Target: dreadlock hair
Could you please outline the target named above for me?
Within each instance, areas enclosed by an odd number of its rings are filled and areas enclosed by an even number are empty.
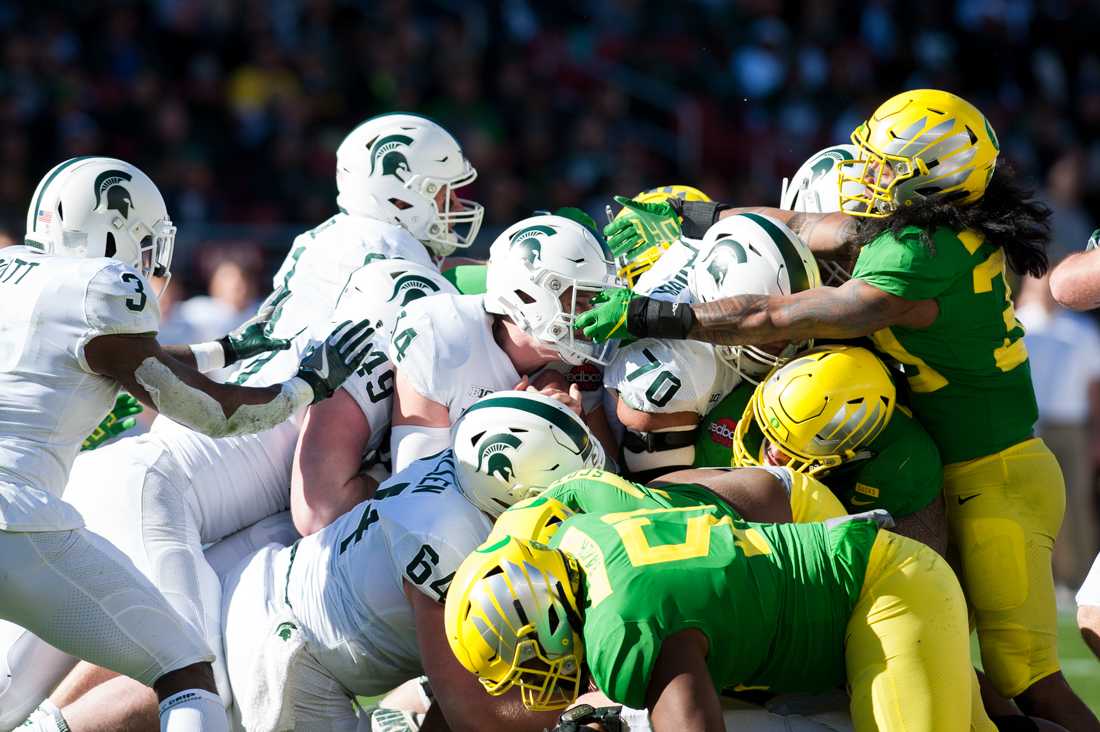
[[[933,249],[932,231],[941,226],[957,231],[973,230],[983,235],[986,240],[1003,248],[1009,266],[1015,274],[1042,277],[1049,265],[1046,249],[1049,242],[1051,210],[1035,197],[1034,191],[1023,186],[1018,180],[1012,167],[1002,162],[996,170],[983,196],[973,204],[961,206],[936,198],[925,199],[899,208],[889,217],[881,219],[859,219],[856,232],[859,241],[868,242],[886,230],[898,235],[905,227],[915,226],[921,229],[926,245]]]

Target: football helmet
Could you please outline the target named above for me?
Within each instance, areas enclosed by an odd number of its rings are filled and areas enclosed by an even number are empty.
[[[488,544],[506,536],[512,536],[526,540],[535,541],[545,544],[549,542],[563,522],[574,514],[565,504],[546,495],[540,495],[522,501],[512,506],[498,518],[489,536],[484,543]]]
[[[622,255],[616,258],[619,276],[629,287],[633,287],[638,278],[652,267],[660,257],[681,235],[679,220],[646,215],[628,207],[623,207],[613,219],[633,219],[639,231],[646,241],[647,246],[633,256]],[[640,203],[664,203],[670,198],[679,198],[686,201],[697,201],[708,202],[713,200],[699,189],[684,185],[666,185],[641,192],[631,200]]]
[[[763,443],[760,456],[751,455],[744,439],[755,424],[766,438],[790,459],[784,464],[794,471],[812,475],[826,472],[848,461],[870,456],[865,447],[879,436],[892,417],[896,403],[896,388],[884,363],[867,349],[850,346],[827,346],[807,353],[777,368],[757,387],[736,428],[733,441],[734,464],[742,467],[763,463]]]
[[[726,217],[708,229],[702,241],[701,252],[689,276],[689,286],[697,301],[707,302],[738,295],[788,295],[821,286],[819,269],[812,253],[799,237],[777,220],[756,213],[745,213]],[[756,384],[770,369],[813,346],[812,339],[804,342],[787,344],[777,356],[756,346],[716,345],[716,352],[746,380]]]
[[[36,187],[27,213],[25,244],[48,254],[73,257],[111,257],[131,265],[145,276],[169,277],[176,230],[170,219],[161,193],[149,177],[134,165],[115,158],[86,156],[69,159],[53,167]]]
[[[839,190],[841,210],[852,215],[875,218],[888,217],[900,206],[910,205],[915,201],[935,197],[959,205],[975,202],[983,195],[994,172],[999,151],[999,142],[988,120],[969,102],[949,92],[927,89],[904,91],[881,104],[868,119],[854,130],[850,138],[860,151],[856,160],[840,162]],[[845,186],[852,183],[860,185],[859,193],[848,191]]]
[[[857,146],[849,144],[839,144],[822,149],[806,160],[791,179],[784,178],[782,182],[780,208],[791,211],[814,213],[832,213],[840,210],[839,188],[840,162],[855,159],[858,153]],[[824,285],[838,286],[851,278],[851,273],[835,261],[822,259],[818,263],[823,273]],[[842,187],[850,197],[857,195],[862,191],[862,184],[849,180]]]
[[[357,321],[366,318],[377,319],[381,324],[376,326],[380,332],[389,335],[401,309],[414,300],[439,293],[457,294],[457,290],[437,269],[419,263],[401,259],[378,259],[367,264],[352,273],[340,296],[332,318],[333,324],[348,320]]]
[[[456,465],[458,488],[471,503],[492,516],[497,516],[520,500],[538,494],[556,480],[577,470],[604,467],[605,455],[603,448],[576,414],[559,401],[535,392],[501,391],[482,397],[465,411],[452,427],[452,442]]]
[[[588,229],[573,220],[555,215],[540,215],[521,220],[506,229],[490,246],[486,280],[485,308],[487,312],[507,316],[526,333],[541,342],[553,346],[564,361],[576,366],[587,361],[607,364],[614,349],[608,343],[596,344],[578,335],[573,326],[574,316],[588,307],[588,301],[600,291],[620,284],[604,247]]]
[[[343,212],[399,224],[437,256],[443,257],[472,244],[481,226],[484,210],[480,203],[458,198],[461,210],[452,209],[452,192],[473,182],[477,174],[453,136],[433,121],[414,114],[392,113],[371,118],[353,130],[337,148],[337,202]]]
[[[444,611],[445,632],[452,651],[463,666],[476,675],[490,695],[500,695],[519,685],[525,707],[539,712],[564,708],[579,695],[584,656],[583,627],[577,599],[581,575],[576,560],[566,553],[538,543],[507,536],[494,543],[483,544],[462,562],[449,588]]]

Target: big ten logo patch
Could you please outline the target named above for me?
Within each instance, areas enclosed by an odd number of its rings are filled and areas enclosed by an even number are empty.
[[[603,379],[602,371],[597,367],[588,363],[574,366],[565,373],[566,379],[569,384],[577,384],[581,391],[585,391],[589,392],[598,390],[602,387]]]
[[[727,448],[732,448],[733,437],[738,421],[728,417],[722,417],[710,424],[709,429],[709,435],[712,442],[723,446]]]

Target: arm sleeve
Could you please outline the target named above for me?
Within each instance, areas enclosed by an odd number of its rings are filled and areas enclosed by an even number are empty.
[[[76,343],[75,356],[83,369],[91,372],[84,356],[84,348],[89,341],[97,337],[107,335],[156,333],[159,329],[159,307],[154,290],[145,279],[132,268],[120,262],[112,262],[96,273],[88,283],[84,296],[85,335]]]
[[[943,293],[960,273],[971,266],[964,247],[949,230],[939,229],[929,242],[917,227],[909,227],[897,235],[885,231],[861,249],[852,277],[893,295],[911,300],[932,299]]]
[[[490,524],[487,518],[471,505],[455,489],[436,496],[428,496],[433,502],[431,509],[410,518],[394,545],[393,556],[395,564],[407,581],[427,596],[440,603],[444,601],[449,584],[462,561],[473,552],[489,533]],[[445,499],[441,505],[434,505],[440,498]]]
[[[395,323],[388,348],[388,355],[394,366],[416,390],[422,396],[445,405],[450,403],[444,383],[437,383],[436,374],[438,368],[437,359],[436,329],[430,318],[413,304],[402,310]]]

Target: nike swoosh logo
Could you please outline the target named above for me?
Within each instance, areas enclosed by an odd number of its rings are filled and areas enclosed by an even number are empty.
[[[861,500],[854,496],[849,500],[853,505],[860,506],[865,506],[874,504],[876,501],[875,499]]]
[[[320,352],[321,360],[321,364],[318,372],[322,379],[326,379],[328,377],[329,369],[327,358],[327,349],[323,347]]]
[[[961,496],[957,497],[957,501],[958,505],[962,505],[967,502],[981,495],[980,493],[978,494],[973,494],[969,496],[963,497]]]

